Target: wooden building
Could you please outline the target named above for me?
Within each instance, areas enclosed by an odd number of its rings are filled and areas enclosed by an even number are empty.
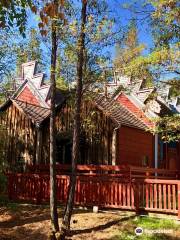
[[[133,82],[127,77],[120,76],[117,78],[115,77],[113,83],[107,84],[107,92],[108,96],[113,98],[127,109],[145,124],[149,129],[154,127],[154,119],[158,117],[162,117],[165,115],[171,114],[175,111],[176,113],[180,113],[180,106],[178,100],[178,96],[176,100],[171,101],[170,93],[168,85],[162,86],[162,90],[151,87],[147,88],[143,87],[144,85],[143,80]],[[153,135],[147,132],[140,131],[136,129],[123,129],[123,128],[119,131],[122,133],[120,139],[121,144],[120,145],[118,157],[120,162],[132,163],[132,154],[134,158],[134,164],[138,165],[142,165],[146,162],[149,166],[157,168],[162,168],[175,170],[180,170],[180,142],[166,143],[163,142],[160,135],[157,134]],[[120,85],[127,89],[129,89],[125,91],[117,91]],[[142,154],[144,159],[142,161]]]
[[[106,99],[103,95],[93,96],[92,102],[84,101],[82,114],[83,124],[81,132],[81,155],[79,161],[82,164],[119,164],[122,162],[116,162],[117,157],[118,139],[119,129],[134,129],[134,128],[140,131],[145,130],[146,126],[127,110],[113,100]],[[6,158],[8,162],[17,165],[18,162],[35,163],[49,163],[49,119],[50,109],[38,106],[15,99],[10,99],[0,108],[1,114],[1,123],[6,131],[5,136],[5,142]],[[56,121],[57,134],[56,132],[57,154],[57,162],[66,164],[71,162],[72,135],[73,119],[72,105],[65,99],[57,108]]]
[[[158,157],[157,144],[157,139],[147,130],[154,126],[150,119],[146,116],[142,110],[133,108],[133,102],[129,100],[129,107],[126,106],[123,101],[127,100],[125,95],[117,98],[107,97],[102,94],[91,94],[90,98],[83,97],[82,116],[83,123],[81,133],[79,164],[86,164],[130,165],[139,166],[162,167],[157,161]],[[50,88],[49,84],[45,83],[43,74],[36,72],[36,62],[30,62],[22,65],[22,76],[18,81],[18,89],[12,97],[0,107],[0,123],[3,128],[1,135],[4,139],[4,158],[8,161],[11,166],[24,166],[24,164],[44,164],[49,163],[49,126],[50,104]],[[56,95],[56,161],[60,163],[67,164],[71,162],[72,135],[73,123],[73,98],[69,95],[64,94],[58,89]],[[166,168],[170,168],[170,165],[165,165]]]

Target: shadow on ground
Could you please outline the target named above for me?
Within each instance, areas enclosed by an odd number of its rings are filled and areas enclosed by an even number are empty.
[[[27,239],[25,240],[30,240],[34,239],[33,240],[37,239],[38,240],[42,240],[47,239],[47,238],[46,234],[42,234],[39,230],[31,230],[30,228],[30,230],[24,227],[22,227],[20,228],[11,230],[10,232],[1,234],[1,229],[0,232],[0,240],[18,240],[23,239],[21,240]]]
[[[44,210],[38,209],[34,207],[35,208],[31,208],[31,210],[25,210],[25,207],[18,206],[21,208],[15,212],[10,211],[8,212],[10,217],[9,218],[9,219],[4,221],[0,221],[0,228],[10,228],[22,226],[26,224],[36,223],[42,221],[49,220],[50,218],[49,212]],[[2,216],[2,213],[1,214]],[[0,239],[1,240],[1,237]]]
[[[127,221],[131,219],[133,219],[137,216],[135,215],[127,217],[126,217],[111,221],[108,221],[107,223],[100,225],[90,228],[77,230],[72,230],[70,233],[71,237],[72,236],[80,234],[91,233],[92,231],[96,232],[94,231],[101,231],[109,228],[122,222]]]

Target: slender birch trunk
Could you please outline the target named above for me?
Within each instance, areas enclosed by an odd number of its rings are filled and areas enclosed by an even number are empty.
[[[81,29],[78,41],[78,52],[77,73],[77,84],[75,100],[75,106],[74,127],[73,138],[72,159],[72,172],[70,180],[69,194],[68,197],[65,211],[61,230],[61,240],[65,239],[67,232],[70,228],[70,224],[74,203],[74,199],[76,183],[76,169],[77,161],[79,157],[80,142],[81,120],[80,116],[81,112],[82,89],[83,71],[84,60],[85,38],[85,32],[86,16],[87,4],[87,0],[82,0],[81,19]]]
[[[56,68],[57,48],[57,39],[56,24],[56,20],[52,18],[51,29],[51,40],[52,44],[51,55],[51,74],[50,78],[51,84],[51,103],[50,124],[50,208],[51,222],[52,232],[55,233],[59,231],[58,217],[57,206],[56,185],[55,159],[56,157],[55,153],[56,151],[55,132],[55,105],[56,85]],[[53,2],[56,4],[56,1]]]

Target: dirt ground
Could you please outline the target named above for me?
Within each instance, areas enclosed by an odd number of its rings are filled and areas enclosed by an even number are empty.
[[[50,227],[49,216],[49,207],[40,207],[29,205],[20,205],[10,209],[0,207],[0,240],[35,240],[33,239],[42,240],[47,239],[48,233]],[[85,210],[75,210],[75,214],[73,215],[71,227],[72,226],[71,236],[70,239],[74,239],[78,240],[83,239],[103,239],[101,240],[110,239],[114,236],[114,233],[119,224],[120,220],[127,220],[128,216],[132,216],[135,214],[122,212],[121,214],[115,214],[111,212],[101,213],[92,213],[92,210],[89,211]],[[61,211],[59,211],[59,215],[61,215]]]
[[[10,208],[4,207],[0,207],[0,240],[43,240],[47,239],[48,233],[50,226],[49,208],[44,206],[39,207],[32,205],[23,205],[15,205]],[[72,223],[71,236],[67,239],[78,240],[115,240],[117,235],[120,231],[129,230],[129,223],[130,219],[136,218],[133,212],[118,211],[108,211],[96,213],[93,213],[92,210],[80,210],[78,208],[73,216]],[[59,215],[61,215],[61,211],[59,209]]]

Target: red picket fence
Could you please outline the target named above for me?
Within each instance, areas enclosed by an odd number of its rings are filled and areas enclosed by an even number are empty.
[[[170,213],[174,213],[178,214],[179,219],[180,217],[180,181],[178,180],[169,180],[146,179],[142,180],[135,180],[136,190],[137,208],[143,209],[149,211],[154,211]]]
[[[140,211],[140,210],[149,211],[156,211],[164,213],[170,213],[177,214],[180,220],[180,181],[178,180],[141,179],[132,180],[116,176],[109,176],[108,174],[90,175],[84,175],[82,174],[77,176],[75,200],[75,205],[88,206],[94,206],[126,209]],[[47,202],[49,201],[49,176],[42,174],[14,174],[10,173],[8,176],[8,188],[9,198],[15,201],[20,200],[38,203]],[[65,203],[67,198],[70,175],[57,175],[57,198],[60,203]]]

